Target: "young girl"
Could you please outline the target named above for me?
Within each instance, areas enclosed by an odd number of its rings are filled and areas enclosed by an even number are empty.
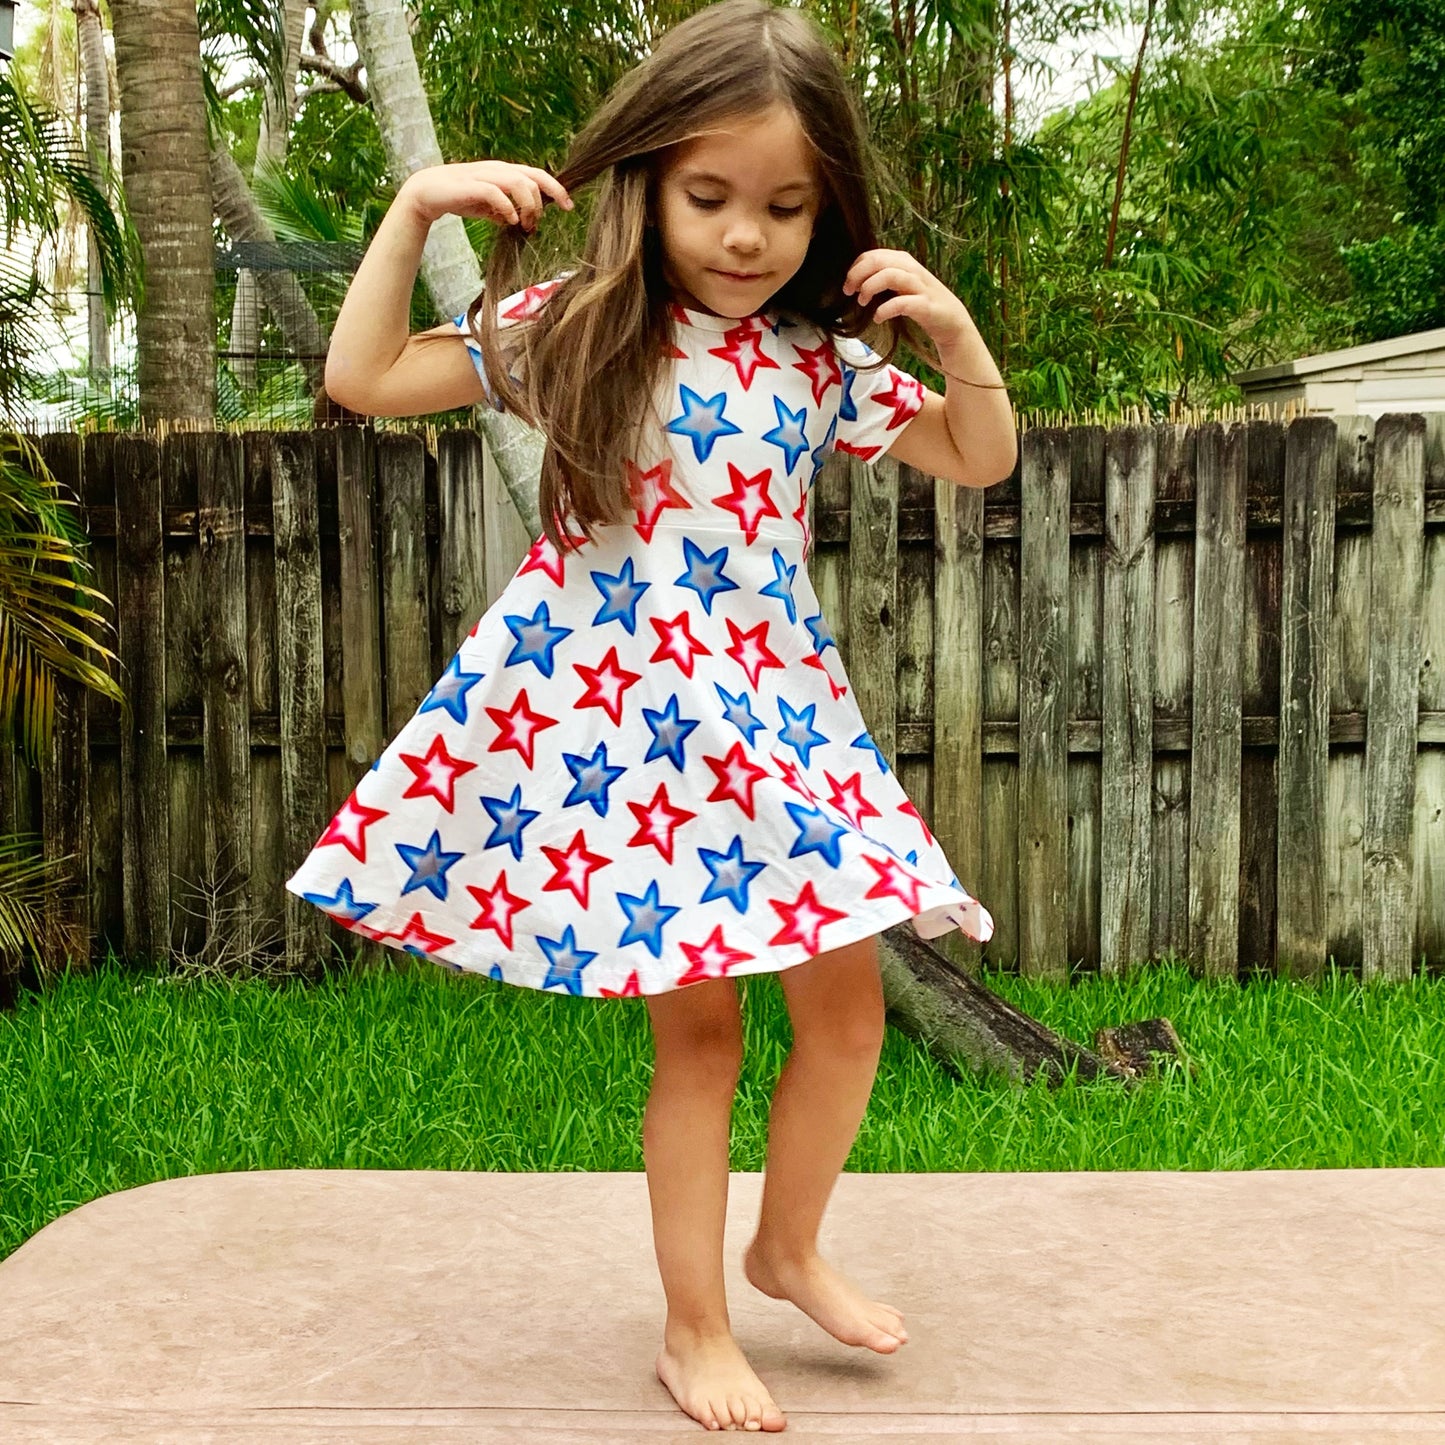
[[[885,1026],[875,935],[905,919],[925,938],[959,927],[979,941],[992,935],[991,916],[967,891],[870,737],[807,573],[806,494],[833,450],[872,461],[884,452],[961,485],[991,485],[1013,469],[1015,425],[997,370],[964,305],[908,253],[875,247],[863,129],[837,60],[810,19],[762,0],[723,0],[678,25],[616,89],[578,137],[561,174],[499,160],[433,167],[406,179],[355,276],[334,329],[326,378],[333,399],[359,412],[407,416],[487,400],[544,432],[540,537],[413,716],[362,780],[286,886],[355,931],[451,968],[590,998],[644,997],[656,1046],[643,1138],[656,1251],[668,1308],[657,1374],[684,1411],[708,1428],[784,1429],[785,1419],[731,1336],[722,1263],[731,1106],[743,1051],[737,977],[776,972],[790,1013],[794,1042],[773,1099],[761,1219],[743,1262],[747,1279],[770,1296],[790,1300],[841,1341],[889,1354],[908,1338],[899,1310],[866,1297],[817,1255],[817,1228],[870,1096]],[[484,293],[507,298],[408,338],[408,305],[429,224],[448,211],[500,222]],[[602,183],[577,267],[518,290],[520,251],[548,200],[572,209],[571,189],[596,177]],[[907,317],[929,334],[952,381],[941,398],[857,339],[867,322]]]

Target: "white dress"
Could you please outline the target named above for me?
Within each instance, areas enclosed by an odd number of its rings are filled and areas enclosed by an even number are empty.
[[[364,936],[497,981],[591,997],[650,995],[709,979],[780,970],[907,920],[926,939],[957,927],[981,942],[993,934],[992,917],[966,890],[869,735],[805,566],[807,490],[833,448],[874,461],[923,405],[922,384],[897,367],[854,371],[877,354],[858,338],[837,338],[842,365],[824,333],[765,312],[737,321],[673,305],[673,363],[657,395],[666,423],[629,464],[630,520],[594,529],[597,540],[561,556],[543,536],[467,636],[426,698],[361,780],[285,886]],[[561,282],[561,276],[502,301],[498,325],[516,325]],[[458,317],[458,327],[481,374],[481,355]]]

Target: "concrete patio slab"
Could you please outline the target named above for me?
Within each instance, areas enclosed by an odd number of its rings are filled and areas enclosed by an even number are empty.
[[[904,1312],[912,1339],[892,1357],[840,1343],[797,1309],[752,1290],[739,1265],[761,1201],[762,1174],[731,1176],[725,1261],[734,1335],[790,1420],[783,1440],[1103,1445],[1103,1441],[1244,1443],[1445,1441],[1445,1170],[1384,1169],[1197,1173],[842,1174],[822,1225],[822,1252],[866,1291]],[[228,1172],[163,1181],[99,1198],[51,1222],[0,1264],[0,1441],[21,1442],[465,1442],[564,1445],[691,1441],[708,1432],[680,1411],[653,1372],[666,1308],[652,1247],[645,1174],[341,1171]]]

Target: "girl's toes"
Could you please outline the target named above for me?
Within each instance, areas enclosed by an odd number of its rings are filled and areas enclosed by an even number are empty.
[[[728,1402],[729,1410],[733,1428],[742,1429],[747,1418],[748,1408],[742,1397],[729,1397]]]

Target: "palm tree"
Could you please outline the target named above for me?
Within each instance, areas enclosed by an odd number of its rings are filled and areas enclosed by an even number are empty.
[[[0,407],[7,418],[18,419],[23,400],[33,394],[36,377],[29,360],[43,349],[41,327],[49,290],[39,270],[39,253],[59,238],[61,209],[72,201],[81,211],[95,243],[101,299],[106,312],[113,315],[122,296],[134,289],[140,266],[140,249],[117,191],[113,211],[104,167],[100,183],[93,178],[91,162],[75,142],[63,116],[29,100],[10,75],[0,75],[0,152],[7,160],[0,168]],[[33,238],[29,260],[18,261],[21,240]]]
[[[92,637],[85,627],[105,621],[88,603],[110,601],[90,584],[93,574],[84,556],[89,539],[68,510],[77,504],[64,496],[32,443],[16,432],[0,432],[0,746],[19,751],[33,768],[52,742],[58,678],[64,678],[117,700],[125,716],[130,709],[118,682],[84,655],[85,648],[112,662],[116,656]],[[39,956],[42,908],[63,886],[62,867],[69,859],[41,860],[33,835],[0,835],[0,950],[26,948]]]
[[[195,0],[112,0],[111,8],[127,198],[145,256],[145,294],[137,315],[137,371],[142,419],[149,424],[164,418],[213,421],[216,393],[213,258],[206,101]]]
[[[0,429],[0,749],[18,751],[33,767],[52,743],[57,682],[63,678],[127,704],[116,681],[84,655],[87,648],[112,661],[115,657],[83,629],[103,620],[88,602],[108,600],[90,585],[92,575],[83,557],[86,538],[36,449],[19,432]],[[63,206],[72,201],[83,213],[92,237],[103,306],[112,315],[122,294],[132,288],[139,261],[138,245],[126,219],[113,211],[105,193],[106,172],[78,149],[62,116],[30,102],[8,74],[0,77],[0,203],[0,304],[0,402],[8,418],[35,389],[31,357],[41,349],[40,327],[46,287],[38,270],[38,246],[27,263],[9,259],[25,231],[38,235],[42,244],[56,240]],[[42,909],[62,888],[64,859],[42,860],[34,836],[0,835],[0,950],[26,948],[39,955]]]

